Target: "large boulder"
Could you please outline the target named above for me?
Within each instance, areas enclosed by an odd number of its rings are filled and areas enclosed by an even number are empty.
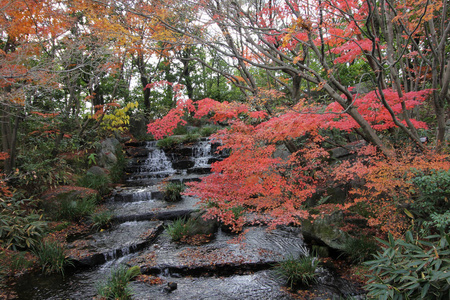
[[[199,211],[192,214],[191,213],[191,218],[195,221],[193,225],[192,226],[190,233],[193,235],[198,234],[204,234],[206,235],[215,233],[218,227],[219,223],[214,219],[207,219],[205,220],[203,216],[204,216],[205,212],[203,211]]]
[[[307,220],[303,221],[302,226],[302,232],[306,240],[311,240],[320,242],[331,248],[339,250],[343,250],[347,241],[351,238],[349,234],[339,229],[339,225],[343,223],[344,216],[342,212],[338,212],[327,215],[322,215],[322,217],[311,220]]]
[[[100,147],[98,150],[97,155],[97,164],[101,167],[103,167],[109,169],[115,164],[117,163],[117,159],[116,152],[120,147],[120,143],[117,139],[113,138],[107,138],[101,142]]]

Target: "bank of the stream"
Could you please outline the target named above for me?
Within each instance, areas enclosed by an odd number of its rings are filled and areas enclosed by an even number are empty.
[[[194,144],[181,147],[176,151],[163,151],[152,142],[129,144],[127,151],[131,156],[124,185],[115,188],[105,205],[113,215],[113,225],[109,228],[96,233],[85,234],[66,244],[75,267],[67,270],[65,276],[30,273],[20,278],[14,288],[19,299],[91,299],[97,296],[99,284],[120,266],[139,266],[142,275],[130,284],[135,299],[292,299],[303,296],[307,299],[362,299],[364,295],[361,285],[340,276],[336,269],[321,263],[315,271],[317,280],[311,287],[287,288],[285,279],[277,275],[273,267],[286,258],[312,256],[310,245],[306,244],[300,228],[285,226],[269,232],[264,226],[245,226],[244,241],[236,242],[237,235],[228,231],[215,221],[204,222],[195,205],[198,199],[184,195],[180,201],[172,202],[165,198],[164,189],[168,183],[182,183],[198,180],[209,172],[211,162],[223,159],[221,154],[215,154],[215,147],[205,140]],[[175,243],[169,229],[179,218],[189,218],[198,220],[195,238]],[[174,284],[176,288],[167,287]]]

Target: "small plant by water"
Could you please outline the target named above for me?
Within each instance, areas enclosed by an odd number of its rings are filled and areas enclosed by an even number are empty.
[[[91,214],[90,219],[93,228],[98,231],[102,229],[108,228],[111,224],[113,216],[113,215],[114,214],[109,211],[105,210],[106,211],[102,211]]]
[[[97,195],[91,195],[80,199],[72,198],[66,198],[61,201],[60,209],[58,212],[58,219],[62,219],[72,221],[77,221],[86,216],[88,216],[95,210],[97,202]]]
[[[190,132],[183,136],[182,141],[184,143],[192,143],[196,142],[200,139],[201,135],[197,133],[192,133]]]
[[[64,267],[73,264],[66,256],[65,250],[64,246],[56,241],[42,241],[32,250],[33,254],[37,257],[43,273],[46,274],[56,273],[60,273],[64,276]]]
[[[171,137],[166,137],[166,138],[159,140],[156,144],[157,147],[161,149],[168,149],[172,148],[177,145],[181,143],[181,141],[179,138]]]
[[[220,127],[214,126],[205,126],[201,128],[200,128],[199,132],[202,137],[207,137],[211,135],[216,132],[219,128]]]
[[[319,261],[316,257],[308,256],[304,256],[299,258],[295,258],[291,256],[285,260],[277,264],[274,268],[276,275],[280,278],[286,281],[286,284],[291,288],[299,286],[303,286],[307,287],[313,284],[318,280],[316,278],[317,274],[315,271],[319,265]]]
[[[97,291],[98,297],[95,299],[111,299],[126,300],[131,299],[133,293],[128,285],[131,280],[141,274],[139,266],[134,266],[130,268],[124,266],[120,266],[117,268],[112,270],[109,276],[106,281],[101,282],[97,287]]]
[[[177,242],[179,241],[183,238],[190,235],[192,231],[192,228],[195,222],[191,219],[181,218],[176,220],[171,224],[170,223],[167,227],[167,231],[169,235],[170,235],[173,241]]]
[[[109,188],[110,180],[107,175],[95,174],[88,172],[83,176],[78,179],[77,184],[80,186],[93,189],[98,191],[101,195],[107,195],[110,191],[110,186]]]
[[[164,200],[170,202],[176,202],[181,201],[182,197],[181,193],[185,190],[185,185],[181,183],[175,182],[170,182],[165,185],[164,190]]]

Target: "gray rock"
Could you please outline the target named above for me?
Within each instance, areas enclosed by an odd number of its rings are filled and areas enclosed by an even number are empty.
[[[108,138],[101,142],[100,149],[98,150],[97,157],[97,162],[99,166],[110,169],[117,161],[116,152],[120,145],[120,143],[117,139],[113,138]]]
[[[87,171],[87,173],[90,173],[96,175],[103,176],[107,176],[107,174],[104,169],[98,166],[94,166],[90,168]]]
[[[133,114],[130,118],[129,130],[132,135],[137,138],[142,138],[147,136],[147,125],[149,121],[145,115],[141,114],[137,113],[139,114]]]
[[[329,247],[334,249],[343,250],[345,245],[347,241],[351,237],[347,233],[339,229],[339,225],[343,220],[343,216],[342,212],[338,212],[328,215],[322,215],[322,218],[318,218],[314,220],[305,220],[302,224],[302,231],[305,238],[308,239],[318,240],[322,242]]]
[[[285,161],[288,160],[291,154],[291,153],[284,144],[280,144],[282,145],[277,145],[276,149],[274,153],[274,158],[280,158]]]
[[[198,211],[200,212],[196,212],[191,215],[191,219],[195,220],[194,226],[193,224],[191,233],[194,234],[214,234],[218,228],[218,224],[217,220],[213,219],[209,219],[205,220],[202,216],[206,213],[203,211]]]

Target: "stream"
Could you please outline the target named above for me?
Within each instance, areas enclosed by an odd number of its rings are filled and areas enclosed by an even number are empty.
[[[184,196],[180,202],[172,203],[164,201],[161,186],[165,181],[180,182],[198,181],[209,173],[211,163],[223,159],[224,155],[216,152],[217,146],[206,140],[202,140],[193,145],[187,145],[175,152],[167,153],[157,148],[155,142],[129,144],[128,153],[132,155],[127,171],[127,177],[124,185],[116,189],[107,203],[107,208],[114,213],[114,227],[94,234],[68,244],[69,249],[78,253],[75,270],[68,271],[65,276],[32,274],[25,275],[15,287],[19,299],[93,299],[96,295],[96,288],[101,281],[106,279],[112,270],[122,264],[129,266],[139,265],[143,274],[157,276],[162,280],[162,285],[132,280],[130,286],[134,293],[133,299],[298,299],[285,288],[282,280],[276,277],[271,269],[274,264],[289,256],[309,255],[307,246],[304,242],[300,228],[284,226],[270,232],[261,226],[247,227],[244,243],[229,243],[237,236],[218,228],[209,243],[198,246],[172,242],[166,230],[166,226],[178,218],[195,214],[197,198]],[[350,282],[337,276],[327,269],[318,268],[318,283],[309,289],[317,296],[308,299],[364,299],[363,291]],[[175,290],[167,290],[169,281],[178,285]]]

